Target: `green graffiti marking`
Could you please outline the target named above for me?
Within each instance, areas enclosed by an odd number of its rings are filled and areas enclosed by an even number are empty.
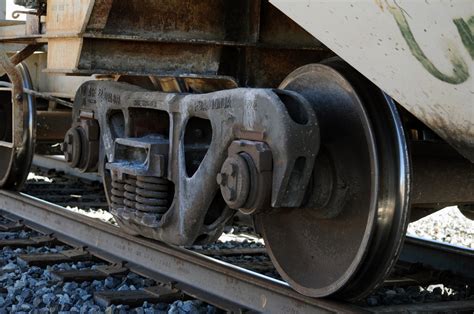
[[[456,26],[461,37],[463,43],[470,54],[472,59],[474,60],[474,34],[473,36],[474,30],[474,16],[473,16],[466,22],[464,19],[460,18],[454,19],[453,21]]]
[[[402,34],[408,45],[411,52],[414,56],[423,66],[427,71],[437,78],[445,82],[452,84],[460,84],[466,81],[469,77],[469,70],[467,65],[463,59],[451,50],[449,58],[453,68],[453,74],[449,75],[442,73],[427,57],[417,42],[412,32],[403,10],[397,5],[392,6],[387,3],[387,6],[390,12],[394,17]],[[465,21],[461,19],[457,19],[458,23],[462,26],[462,32],[461,36],[464,44],[472,54],[472,33],[469,27],[466,28]],[[469,44],[467,46],[465,41]],[[462,24],[459,20],[463,22]]]

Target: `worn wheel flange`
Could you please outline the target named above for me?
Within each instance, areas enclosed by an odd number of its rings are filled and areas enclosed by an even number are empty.
[[[340,60],[333,59],[324,64],[304,66],[291,74],[282,83],[281,88],[298,92],[312,104],[320,122],[321,136],[321,151],[326,152],[335,173],[333,182],[340,182],[342,199],[332,203],[342,207],[338,211],[331,210],[329,216],[321,216],[321,209],[314,208],[298,209],[277,209],[257,215],[257,226],[264,236],[267,249],[279,273],[296,290],[303,294],[314,297],[333,295],[346,299],[359,299],[383,282],[397,259],[404,237],[408,220],[409,163],[406,144],[400,120],[394,102],[358,73]]]
[[[30,95],[20,95],[12,96],[12,92],[1,92],[0,101],[0,123],[1,127],[0,132],[0,188],[18,190],[22,187],[27,178],[31,165],[34,154],[36,122],[36,110],[35,99]],[[25,65],[20,64],[16,67],[21,77],[22,88],[33,89],[30,75],[28,70]],[[20,97],[14,101],[12,97]],[[15,103],[17,107],[13,107]]]

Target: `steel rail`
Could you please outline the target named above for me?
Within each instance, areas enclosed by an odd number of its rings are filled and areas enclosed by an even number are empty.
[[[463,277],[474,280],[474,267],[472,266],[474,262],[474,250],[459,246],[451,245],[441,242],[413,236],[407,236],[399,259],[406,262],[413,263],[420,263],[438,270],[446,270]]]
[[[0,207],[3,211],[22,219],[25,225],[39,226],[47,230],[54,231],[54,235],[62,242],[85,246],[93,254],[107,260],[124,261],[133,272],[151,274],[150,278],[158,278],[178,282],[177,286],[186,293],[207,301],[218,299],[240,310],[277,313],[305,313],[364,312],[364,309],[343,302],[309,298],[296,293],[285,283],[187,250],[127,234],[112,225],[69,211],[61,207],[24,194],[0,190]],[[215,304],[220,302],[209,302]]]

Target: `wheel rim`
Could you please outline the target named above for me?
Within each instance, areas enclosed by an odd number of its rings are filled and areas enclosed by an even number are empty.
[[[31,165],[34,153],[36,120],[36,110],[35,99],[30,95],[25,96],[20,104],[21,108],[13,108],[11,97],[11,92],[7,91],[0,92],[0,122],[3,126],[0,130],[0,188],[20,190],[27,178]],[[17,66],[21,76],[24,88],[33,89],[30,75],[28,69],[22,63]],[[22,123],[20,123],[18,128],[13,127],[13,119],[22,119]],[[14,142],[16,137],[21,139],[19,146],[15,146]]]
[[[339,214],[332,218],[321,218],[315,209],[281,209],[262,214],[257,217],[258,228],[263,234],[268,251],[277,269],[284,279],[299,292],[309,296],[318,297],[334,295],[347,299],[356,299],[365,295],[386,277],[397,258],[403,241],[408,219],[408,157],[400,121],[393,102],[359,74],[336,58],[324,64],[311,65],[298,69],[286,78],[280,88],[299,92],[313,105],[318,117],[321,130],[321,154],[330,159],[338,187],[345,198]]]

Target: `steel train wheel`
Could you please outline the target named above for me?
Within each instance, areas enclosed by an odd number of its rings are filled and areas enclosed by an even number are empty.
[[[31,95],[25,95],[22,102],[20,102],[21,108],[13,108],[11,98],[13,94],[9,91],[0,91],[0,188],[7,189],[19,190],[26,180],[30,169],[34,153],[36,121],[35,100]],[[16,66],[20,72],[24,88],[33,89],[30,75],[28,69],[23,64]],[[20,145],[14,145],[15,137],[19,138]],[[22,119],[21,123],[16,123],[15,119]]]
[[[328,203],[338,208],[323,217],[317,209],[280,209],[260,214],[257,218],[257,226],[263,234],[268,251],[279,273],[293,288],[303,294],[314,297],[334,296],[346,299],[360,299],[383,281],[396,261],[403,242],[409,215],[409,161],[406,144],[400,119],[393,101],[375,86],[339,59],[332,59],[323,64],[305,66],[288,75],[279,88],[300,92],[313,105],[318,116],[321,130],[321,156],[330,162],[336,189]],[[314,179],[318,181],[319,167],[315,167]]]

